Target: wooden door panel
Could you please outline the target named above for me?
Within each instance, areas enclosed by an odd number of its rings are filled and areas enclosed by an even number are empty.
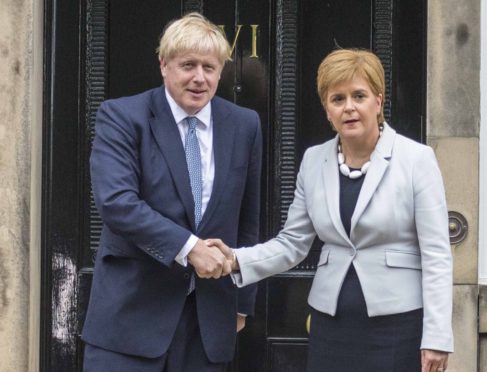
[[[277,339],[277,340],[270,338],[268,342],[268,346],[269,354],[268,358],[269,362],[269,372],[301,372],[305,371],[306,365],[307,345],[307,341],[305,340],[300,341],[296,340],[288,342]]]

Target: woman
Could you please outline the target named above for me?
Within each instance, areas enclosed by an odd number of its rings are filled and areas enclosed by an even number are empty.
[[[397,134],[384,120],[384,71],[379,59],[370,51],[341,49],[333,52],[324,59],[319,68],[317,77],[318,93],[329,120],[338,134],[334,139],[306,151],[298,174],[294,200],[289,210],[286,224],[277,237],[263,244],[233,251],[233,268],[241,271],[231,274],[238,286],[244,286],[293,267],[305,258],[316,235],[324,242],[308,301],[313,309],[309,344],[308,371],[434,372],[447,370],[448,353],[454,351],[451,324],[452,302],[452,262],[447,225],[448,219],[442,178],[432,149]],[[209,240],[208,244],[217,246],[230,256],[228,249],[220,240]]]

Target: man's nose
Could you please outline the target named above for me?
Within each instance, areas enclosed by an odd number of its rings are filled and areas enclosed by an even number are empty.
[[[199,65],[195,67],[194,72],[193,78],[194,80],[199,82],[204,80],[204,71],[202,66]]]

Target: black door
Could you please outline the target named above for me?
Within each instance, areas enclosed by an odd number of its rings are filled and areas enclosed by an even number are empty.
[[[42,371],[82,371],[82,345],[79,338],[90,289],[93,260],[102,223],[94,208],[89,185],[88,161],[96,109],[103,99],[133,94],[161,84],[155,50],[163,24],[187,11],[199,11],[223,28],[233,48],[233,61],[225,67],[218,93],[225,98],[258,111],[262,121],[265,144],[262,189],[261,240],[272,237],[283,224],[292,199],[297,170],[304,150],[333,136],[316,94],[315,80],[318,64],[327,53],[337,47],[362,47],[372,49],[380,56],[386,69],[387,87],[386,119],[400,132],[417,140],[423,140],[425,103],[425,33],[426,3],[420,0],[233,0],[192,0],[105,0],[63,1],[45,0],[45,61],[43,183],[43,244],[41,357]],[[237,355],[231,371],[305,371],[307,335],[305,324],[309,310],[306,300],[319,250],[317,241],[308,258],[293,270],[260,283],[256,313],[240,336]]]

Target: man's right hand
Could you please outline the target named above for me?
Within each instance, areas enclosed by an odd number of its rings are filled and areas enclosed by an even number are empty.
[[[220,239],[208,239],[204,242],[210,247],[215,247],[219,249],[230,263],[231,269],[232,271],[239,270],[239,264],[234,254],[233,250],[229,247]]]
[[[230,263],[219,249],[215,247],[210,247],[203,241],[199,239],[196,244],[187,256],[189,263],[193,266],[198,277],[203,278],[213,278],[217,279],[230,273],[232,269]]]

